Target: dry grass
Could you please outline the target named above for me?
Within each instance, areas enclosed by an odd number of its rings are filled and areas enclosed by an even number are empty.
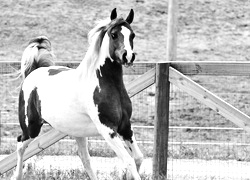
[[[96,20],[108,17],[111,10],[117,6],[119,14],[127,14],[130,8],[134,8],[135,12],[135,19],[133,25],[136,34],[135,49],[138,54],[137,61],[148,61],[153,62],[165,60],[167,18],[167,1],[163,0],[156,1],[146,0],[137,0],[117,1],[87,0],[83,1],[75,0],[66,1],[46,0],[42,1],[36,0],[26,0],[18,2],[11,0],[3,0],[0,4],[1,13],[0,18],[1,31],[0,36],[1,40],[0,45],[0,61],[4,60],[11,61],[20,59],[23,50],[27,42],[36,35],[46,35],[51,39],[54,50],[59,60],[74,61],[81,61],[87,48],[87,33],[93,27]],[[183,0],[179,0],[178,50],[178,60],[198,60],[202,61],[207,60],[216,61],[221,60],[226,61],[233,60],[249,60],[250,48],[249,14],[250,8],[248,0],[195,0],[189,1]]]
[[[26,180],[82,180],[82,179],[86,180],[90,180],[90,179],[86,172],[79,169],[64,170],[52,169],[48,170],[50,171],[45,171],[44,169],[38,170],[39,169],[35,169],[30,165],[28,165],[28,167],[25,173],[23,178]],[[126,171],[120,172],[116,169],[113,169],[110,173],[100,172],[102,171],[97,171],[97,178],[100,180],[111,180],[109,179],[116,180],[126,180]],[[14,171],[13,170],[8,172],[1,176],[0,176],[2,180],[6,180],[10,179],[13,175]],[[144,180],[148,180],[152,179],[151,175],[145,174],[141,174],[141,179]]]

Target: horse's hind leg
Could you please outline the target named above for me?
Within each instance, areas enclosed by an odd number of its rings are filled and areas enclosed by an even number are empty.
[[[12,180],[22,180],[23,176],[23,158],[25,150],[28,146],[33,140],[34,139],[28,139],[22,142],[18,142],[17,145],[17,164],[16,171],[13,177],[12,176]]]
[[[26,103],[24,99],[24,94],[23,90],[20,91],[19,98],[19,107],[18,111],[19,115],[19,121],[22,131],[22,135],[18,137],[17,142],[18,140],[17,147],[17,163],[16,172],[14,175],[14,179],[19,180],[21,180],[23,175],[23,156],[25,152],[25,150],[35,137],[37,137],[40,132],[41,127],[43,123],[43,119],[41,119],[41,110],[39,98],[37,92],[37,88],[36,88],[30,92],[28,101]]]
[[[41,126],[39,121],[34,121],[33,123],[30,119],[30,123],[27,128],[27,126],[21,123],[21,125],[23,133],[22,135],[18,137],[17,150],[17,164],[16,171],[13,178],[12,179],[18,180],[22,180],[23,174],[23,158],[25,151],[29,144],[33,141],[35,137],[37,137],[40,131]]]
[[[78,154],[80,158],[81,159],[85,169],[89,176],[91,180],[97,180],[97,178],[95,174],[91,165],[89,152],[88,151],[88,142],[86,137],[75,137],[76,141],[78,145]]]

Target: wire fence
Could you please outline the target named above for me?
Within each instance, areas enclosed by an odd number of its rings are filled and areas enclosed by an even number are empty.
[[[246,179],[250,176],[247,168],[250,164],[250,138],[248,134],[215,112],[199,102],[175,86],[171,84],[170,103],[170,121],[169,142],[168,179]],[[1,86],[0,95],[0,124],[1,142],[0,155],[7,155],[15,151],[16,147],[16,138],[21,132],[17,118],[17,101],[20,79],[13,80],[15,76],[6,76],[7,70],[1,70],[6,67],[0,63],[0,73],[2,71],[0,82]],[[131,98],[133,105],[133,114],[131,119],[136,138],[147,162],[144,168],[146,172],[152,173],[151,161],[147,161],[153,156],[154,125],[155,90],[154,85]],[[224,99],[247,114],[249,111],[249,98],[247,90],[250,85],[248,77],[225,77],[203,76],[190,76],[192,79]],[[60,158],[65,157],[64,161],[74,161],[77,154],[77,147],[75,142],[71,137],[67,137],[45,150],[37,156],[40,161],[52,156]],[[96,157],[104,157],[107,159],[116,156],[101,137],[89,138],[89,148],[91,156]],[[125,75],[126,84],[140,75],[133,73],[137,75]],[[48,125],[44,125],[41,133],[47,132],[51,127]],[[60,165],[61,160],[52,159]],[[9,68],[8,71],[14,73],[13,68]],[[97,159],[103,163],[104,160]]]

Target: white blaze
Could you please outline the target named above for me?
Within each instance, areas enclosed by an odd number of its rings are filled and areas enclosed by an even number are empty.
[[[121,33],[123,34],[124,38],[124,42],[125,50],[127,51],[127,55],[126,57],[129,62],[132,58],[133,51],[131,46],[130,43],[129,39],[131,31],[130,33],[130,30],[126,27],[122,26],[121,29],[122,27]]]

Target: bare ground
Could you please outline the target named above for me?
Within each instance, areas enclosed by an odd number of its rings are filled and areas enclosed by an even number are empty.
[[[196,160],[176,159],[174,160],[170,160],[168,164],[168,179],[192,179],[207,180],[211,179],[218,180],[246,180],[250,177],[249,166],[249,162],[225,161],[213,160],[209,161],[201,160]],[[28,169],[32,169],[36,171],[45,172],[48,174],[52,172],[56,173],[58,170],[68,172],[76,170],[80,170],[84,169],[80,160],[78,156],[45,156],[41,157],[35,157],[30,159],[26,161],[24,171],[28,171]],[[106,179],[111,175],[114,170],[121,176],[126,169],[120,159],[116,158],[110,158],[92,157],[91,159],[94,169],[97,174],[99,179]],[[152,174],[152,159],[145,159],[141,167],[140,172],[141,174],[148,175],[149,178]]]

